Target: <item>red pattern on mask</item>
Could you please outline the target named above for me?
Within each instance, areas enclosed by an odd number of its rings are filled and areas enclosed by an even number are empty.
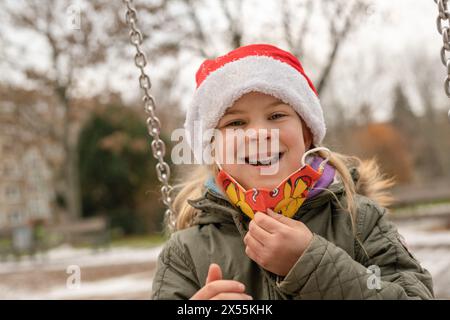
[[[322,175],[323,171],[317,171],[307,164],[306,164],[286,178],[275,189],[259,188],[254,188],[247,190],[240,185],[233,177],[223,170],[220,170],[216,178],[216,183],[228,197],[231,203],[252,219],[256,211],[265,212],[269,208],[278,213],[291,218],[298,210],[306,199],[309,192]]]

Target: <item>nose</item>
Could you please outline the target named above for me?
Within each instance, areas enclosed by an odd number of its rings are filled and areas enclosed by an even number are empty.
[[[250,127],[246,128],[245,137],[245,141],[247,145],[254,143],[262,143],[265,141],[270,142],[271,136],[270,132],[270,128],[253,126],[254,127]]]
[[[256,120],[252,121],[245,127],[246,132],[245,136],[246,140],[246,144],[247,143],[255,141],[257,142],[261,140],[266,140],[266,139],[270,140],[271,136],[271,128],[272,130],[270,123],[261,119]]]
[[[267,153],[276,152],[277,146],[272,145],[277,142],[279,135],[277,129],[272,127],[269,123],[265,123],[260,121],[246,127],[245,139],[246,149],[247,154],[253,154],[256,152],[259,154],[263,154]]]

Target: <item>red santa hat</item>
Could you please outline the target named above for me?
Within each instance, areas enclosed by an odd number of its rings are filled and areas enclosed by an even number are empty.
[[[196,80],[197,86],[191,103],[188,108],[184,127],[189,134],[188,141],[195,154],[195,149],[200,148],[202,153],[210,142],[210,137],[205,132],[216,127],[220,119],[228,108],[244,94],[255,91],[271,95],[292,106],[305,122],[312,134],[314,146],[320,144],[326,133],[326,127],[321,106],[317,92],[312,82],[305,73],[300,62],[295,56],[288,52],[269,44],[255,44],[241,47],[213,60],[207,60],[202,63],[196,74]]]

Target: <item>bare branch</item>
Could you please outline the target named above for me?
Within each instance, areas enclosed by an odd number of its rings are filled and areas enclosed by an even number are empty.
[[[364,0],[357,0],[352,5],[347,14],[345,14],[344,6],[342,2],[337,2],[335,9],[334,14],[330,16],[330,21],[329,30],[332,37],[332,46],[325,66],[323,70],[319,81],[318,82],[317,90],[319,94],[322,92],[325,87],[336,59],[337,55],[342,44],[351,30],[357,22],[358,18],[366,12],[368,5]],[[338,25],[338,21],[342,19],[344,22],[342,27],[339,31]]]
[[[150,2],[140,3],[136,3],[135,6],[136,10],[141,13],[146,13],[152,15],[158,14],[167,9],[167,6],[169,2],[169,0],[165,0],[158,3]]]
[[[303,56],[305,42],[304,39],[305,39],[304,35],[306,35],[309,31],[309,27],[311,19],[313,15],[313,2],[312,0],[308,0],[305,5],[305,11],[303,19],[303,22],[299,30],[296,44],[293,49],[295,53],[299,56]]]
[[[291,11],[288,2],[288,0],[282,0],[281,4],[282,16],[282,21],[284,38],[290,50],[292,51],[294,47],[291,30],[291,17],[290,13]]]
[[[240,28],[239,20],[241,20],[237,17],[233,17],[232,13],[227,5],[225,0],[219,0],[223,13],[227,20],[229,26],[229,30],[230,30],[229,34],[231,38],[231,44],[232,48],[236,48],[241,46],[242,42],[242,28]],[[241,6],[243,1],[240,1]]]
[[[196,50],[201,53],[201,55],[205,58],[209,57],[208,53],[204,49],[208,43],[208,40],[205,33],[204,32],[200,19],[195,9],[195,7],[192,0],[183,0],[183,1],[186,5],[189,17],[194,25],[195,31],[195,36],[198,41],[199,41],[199,45]]]

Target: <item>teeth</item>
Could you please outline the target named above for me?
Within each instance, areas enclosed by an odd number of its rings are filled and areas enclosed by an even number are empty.
[[[251,157],[246,157],[245,160],[246,163],[256,166],[261,165],[265,165],[263,166],[269,165],[275,163],[281,158],[282,154],[282,153],[278,154],[273,156],[274,157],[268,158],[258,158],[256,159],[256,163],[254,163],[255,159]],[[252,163],[250,163],[250,159],[252,159]]]
[[[271,158],[261,159],[258,161],[264,164],[267,164],[271,162],[272,161],[273,161],[279,157],[277,156],[275,156]]]

